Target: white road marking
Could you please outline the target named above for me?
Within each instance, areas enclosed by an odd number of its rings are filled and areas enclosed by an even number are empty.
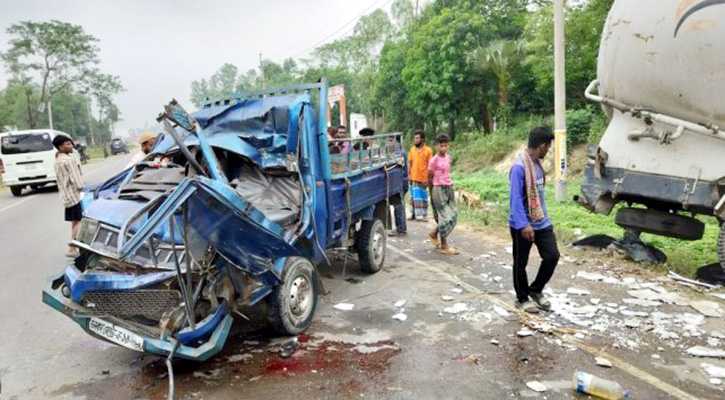
[[[30,195],[25,198],[14,203],[1,209],[0,208],[0,213],[1,213],[10,209],[20,204],[32,199],[36,197],[36,195]]]

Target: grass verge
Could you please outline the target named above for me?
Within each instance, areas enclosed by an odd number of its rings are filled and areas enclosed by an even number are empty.
[[[456,172],[453,176],[455,186],[480,195],[484,206],[480,209],[469,209],[461,206],[461,220],[486,225],[494,229],[504,231],[508,228],[509,198],[509,185],[507,176],[490,170],[471,173]],[[625,231],[614,223],[613,215],[607,216],[592,213],[571,200],[556,202],[554,198],[554,184],[549,184],[546,189],[546,196],[548,211],[554,223],[560,243],[571,243],[581,235],[586,236],[597,234],[604,234],[620,239]],[[716,248],[716,240],[720,228],[714,218],[702,216],[702,221],[706,223],[704,238],[698,241],[686,241],[647,234],[642,234],[642,239],[664,251],[668,257],[668,262],[663,266],[653,267],[668,269],[689,276],[693,276],[697,268],[717,261]],[[580,179],[569,181],[570,196],[580,192]]]

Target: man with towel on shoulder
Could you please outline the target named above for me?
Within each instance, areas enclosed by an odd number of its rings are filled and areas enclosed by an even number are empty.
[[[538,313],[539,309],[550,310],[551,304],[542,293],[545,286],[552,277],[560,256],[552,224],[547,213],[545,198],[545,173],[540,163],[549,151],[554,135],[549,127],[533,127],[529,134],[528,145],[515,162],[510,171],[510,230],[513,241],[513,256],[514,260],[513,273],[514,286],[517,299],[515,305],[528,313]],[[534,282],[529,285],[526,269],[531,248],[535,243],[542,260],[542,262]]]

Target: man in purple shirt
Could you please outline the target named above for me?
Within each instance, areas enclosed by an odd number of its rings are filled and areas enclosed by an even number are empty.
[[[549,310],[552,306],[542,293],[545,286],[552,277],[560,256],[553,227],[547,212],[544,198],[545,174],[540,162],[548,153],[554,136],[548,127],[535,127],[529,132],[528,146],[515,162],[510,171],[510,230],[513,241],[513,280],[517,298],[516,306],[529,313],[537,313],[538,309]],[[529,285],[526,269],[531,248],[535,243],[542,260],[536,279]],[[528,200],[527,189],[535,191],[531,197],[539,196],[533,203]],[[527,163],[529,167],[529,175],[535,173],[535,178],[530,176],[529,184],[536,186],[527,188]]]

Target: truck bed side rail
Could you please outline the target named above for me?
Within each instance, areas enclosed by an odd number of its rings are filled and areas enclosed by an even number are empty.
[[[402,145],[402,133],[380,134],[367,137],[336,139],[329,140],[329,148],[332,179],[342,179],[368,171],[395,164],[403,164],[405,160]]]

